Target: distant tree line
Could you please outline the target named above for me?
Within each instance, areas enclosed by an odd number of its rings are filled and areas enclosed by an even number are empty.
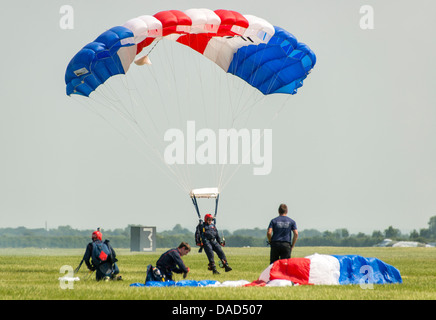
[[[362,233],[352,234],[345,228],[322,232],[314,229],[303,230],[299,231],[298,246],[338,246],[361,247],[374,246],[386,238],[396,241],[414,241],[427,243],[436,241],[436,216],[432,216],[428,223],[428,228],[413,231],[409,234],[402,234],[399,229],[390,226],[382,231],[373,231],[371,235]],[[28,229],[24,227],[12,228],[0,228],[0,248],[18,248],[27,247],[50,248],[84,248],[91,240],[91,235],[94,230],[78,230],[68,226],[61,226],[57,228],[48,230],[43,228],[35,229]],[[253,229],[239,229],[232,232],[225,230],[220,231],[221,236],[225,238],[226,246],[231,247],[260,247],[267,246],[266,237],[266,229],[255,228]],[[194,230],[187,229],[178,224],[171,230],[157,232],[156,239],[158,248],[176,247],[180,242],[185,241],[195,247]],[[105,239],[109,239],[115,248],[130,248],[130,225],[123,229],[102,230]]]

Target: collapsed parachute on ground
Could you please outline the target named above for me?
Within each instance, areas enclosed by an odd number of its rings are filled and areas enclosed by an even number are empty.
[[[367,258],[357,255],[334,255],[315,254],[302,258],[295,258],[279,260],[267,267],[261,274],[256,283],[260,285],[265,284],[275,279],[288,280],[296,284],[306,285],[310,284],[323,285],[368,284],[377,284],[402,283],[402,279],[399,271],[394,267],[376,258]]]
[[[257,286],[281,286],[304,285],[339,285],[356,284],[360,285],[365,284],[388,284],[403,283],[399,270],[377,258],[368,258],[357,255],[327,255],[315,254],[302,258],[292,258],[279,260],[268,266],[261,274],[257,280],[250,282],[245,280],[220,282],[213,280],[193,281],[195,280],[184,280],[177,282],[172,281],[171,283],[159,282],[155,282],[144,284],[135,283],[130,286],[155,286],[159,287],[166,286],[216,287]]]
[[[298,42],[292,34],[281,28],[272,25],[263,19],[250,15],[243,15],[237,12],[228,10],[191,9],[184,12],[176,10],[163,11],[151,16],[147,15],[129,20],[122,26],[113,27],[102,34],[78,52],[69,63],[65,76],[67,95],[75,94],[88,96],[109,78],[118,74],[125,74],[133,61],[139,65],[151,63],[146,55],[135,60],[136,56],[146,47],[155,44],[163,38],[175,41],[191,48],[213,61],[225,71],[243,79],[264,94],[281,93],[295,93],[316,63],[316,56],[308,46]]]

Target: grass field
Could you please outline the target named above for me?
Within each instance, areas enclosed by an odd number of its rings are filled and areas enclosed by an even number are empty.
[[[165,288],[129,287],[131,283],[144,282],[146,265],[154,264],[164,249],[151,253],[132,253],[126,249],[117,249],[118,264],[124,281],[96,282],[93,277],[85,281],[87,272],[84,264],[78,275],[81,280],[74,282],[73,289],[62,289],[58,278],[64,276],[60,271],[62,266],[69,265],[74,269],[80,261],[84,250],[74,249],[0,249],[0,300],[85,300],[97,299],[123,300],[294,300],[436,300],[436,248],[375,248],[301,247],[294,250],[293,257],[303,257],[314,253],[327,254],[357,254],[367,257],[376,257],[400,270],[404,284],[382,285],[374,285],[373,289],[362,289],[359,285],[331,286],[258,287],[218,288],[181,288],[173,287]],[[213,279],[222,282],[228,280],[256,280],[262,271],[269,265],[269,248],[224,248],[233,271],[226,273],[222,270],[221,274],[214,276],[207,269],[207,261],[204,253],[199,254],[195,247],[189,255],[184,257],[185,264],[192,269],[187,278],[196,280]],[[176,275],[176,280],[182,280],[181,275]]]

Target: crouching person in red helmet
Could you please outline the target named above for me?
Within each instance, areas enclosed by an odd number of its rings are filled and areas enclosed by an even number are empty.
[[[86,265],[90,271],[96,271],[96,280],[122,280],[122,278],[119,274],[119,269],[116,263],[118,261],[116,258],[116,254],[109,242],[109,240],[102,241],[102,234],[98,228],[97,231],[92,232],[92,241],[87,245],[85,253],[83,259]]]
[[[226,243],[220,238],[219,233],[213,221],[213,216],[210,214],[206,214],[204,219],[204,223],[200,223],[197,227],[195,235],[197,245],[204,249],[205,252],[209,261],[208,268],[210,270],[215,274],[219,274],[219,272],[217,271],[214,259],[214,252],[216,252],[218,256],[222,263],[222,267],[224,267],[226,273],[232,270],[227,261],[227,259],[222,248]]]

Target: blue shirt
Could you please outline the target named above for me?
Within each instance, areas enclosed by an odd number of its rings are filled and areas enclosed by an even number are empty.
[[[292,219],[287,216],[279,216],[273,219],[272,219],[270,223],[268,228],[272,228],[273,233],[272,236],[271,241],[283,241],[291,243],[292,233],[293,230],[297,230],[296,222]]]

